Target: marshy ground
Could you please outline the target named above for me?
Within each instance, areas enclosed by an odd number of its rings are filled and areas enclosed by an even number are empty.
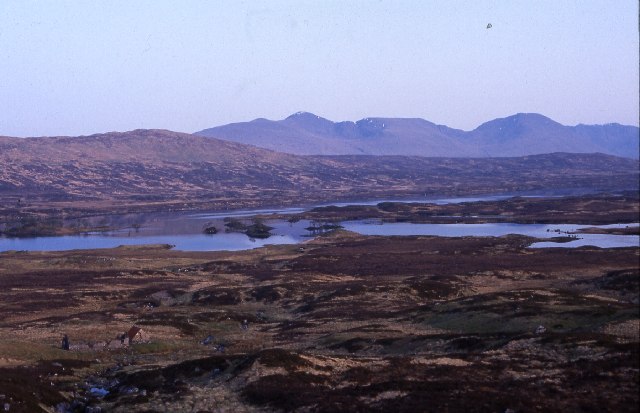
[[[61,252],[9,252],[0,254],[0,405],[8,402],[12,412],[96,410],[122,412],[306,411],[323,412],[348,411],[461,411],[638,411],[639,361],[639,248],[600,249],[595,247],[534,249],[526,248],[534,239],[521,236],[491,237],[367,237],[339,231],[300,245],[274,246],[243,252],[178,252],[159,246]],[[58,348],[64,333],[75,343],[98,343],[112,340],[135,323],[151,335],[151,342],[113,350],[88,349],[67,352]]]

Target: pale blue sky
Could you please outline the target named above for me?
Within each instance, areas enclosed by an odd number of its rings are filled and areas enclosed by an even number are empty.
[[[146,128],[162,128],[190,132],[222,124],[259,118],[280,119],[302,109],[335,121],[356,120],[365,117],[418,117],[467,131],[490,119],[520,112],[538,112],[564,124],[616,122],[637,125],[639,114],[638,6],[636,0],[571,1],[565,0],[439,1],[365,0],[195,1],[124,1],[0,0],[0,136],[75,135]]]

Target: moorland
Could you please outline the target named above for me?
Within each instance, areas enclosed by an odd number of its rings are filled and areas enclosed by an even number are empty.
[[[18,138],[0,138],[0,223],[17,222],[23,219],[76,217],[96,214],[183,210],[229,210],[267,206],[300,205],[341,200],[379,199],[405,197],[452,196],[540,191],[546,194],[576,190],[601,192],[638,189],[638,167],[637,160],[601,154],[577,154],[559,153],[518,157],[486,158],[435,158],[396,156],[302,156],[280,153],[227,141],[162,130],[138,130],[124,133],[116,132],[82,137]]]
[[[296,245],[272,245],[247,251],[187,252],[160,245],[65,251],[11,251],[0,253],[0,405],[7,404],[10,412],[112,412],[435,411],[463,412],[637,411],[640,376],[640,248],[567,247],[559,238],[556,248],[529,248],[537,239],[514,234],[500,237],[366,236],[338,229]],[[359,199],[522,192],[583,192],[575,196],[525,198],[441,205],[420,202],[313,208],[289,218],[331,222],[362,217],[387,222],[531,222],[597,224],[630,223],[623,233],[638,233],[638,164],[635,160],[599,154],[554,154],[509,158],[447,158],[286,155],[228,142],[165,131],[137,131],[76,138],[0,139],[0,221],[4,229],[18,222],[132,212],[180,210],[217,210]],[[123,333],[145,331],[125,343]],[[71,349],[61,349],[65,334]]]
[[[56,405],[62,411],[83,411],[87,406],[105,411],[408,411],[592,411],[635,411],[638,401],[638,248],[526,248],[534,239],[520,236],[490,237],[369,237],[338,231],[297,246],[273,246],[242,252],[179,253],[163,246],[58,252],[10,252],[1,254],[0,279],[2,300],[0,386],[13,411],[35,411]],[[103,347],[136,324],[149,333],[151,341],[108,350]],[[59,349],[63,333],[80,348],[69,351]]]

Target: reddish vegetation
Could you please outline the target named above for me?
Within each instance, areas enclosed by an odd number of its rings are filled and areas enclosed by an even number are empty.
[[[1,337],[20,330],[20,352],[1,343],[8,358],[30,363],[21,352],[34,345],[58,346],[61,332],[68,333],[72,342],[105,339],[135,323],[149,333],[153,342],[110,352],[61,352],[100,362],[79,371],[65,361],[58,363],[73,371],[72,376],[51,376],[26,367],[4,367],[5,396],[12,399],[12,411],[30,411],[37,399],[46,405],[58,404],[74,381],[81,384],[68,406],[101,406],[105,411],[235,411],[259,409],[263,411],[466,411],[634,411],[639,400],[638,303],[639,287],[638,248],[527,249],[532,239],[520,236],[494,238],[365,237],[339,232],[306,244],[303,252],[291,245],[237,253],[184,253],[158,248],[126,248],[98,251],[45,253],[4,253],[0,267]],[[104,399],[88,393],[91,386],[109,390]],[[19,388],[30,379],[33,397]]]
[[[95,212],[116,212],[181,209],[228,209],[266,205],[300,204],[339,199],[358,199],[405,196],[477,194],[547,189],[606,188],[610,190],[638,189],[638,164],[635,160],[598,154],[565,154],[561,153],[514,158],[430,158],[387,156],[297,156],[278,153],[234,143],[167,131],[139,130],[125,133],[113,133],[73,138],[0,138],[0,219],[9,220],[33,214],[62,215],[77,215]]]

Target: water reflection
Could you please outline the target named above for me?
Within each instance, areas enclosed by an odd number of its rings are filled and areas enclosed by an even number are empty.
[[[606,228],[624,228],[630,224],[617,224],[597,226],[588,225],[562,224],[551,225],[537,224],[492,223],[478,224],[430,224],[388,223],[380,225],[369,222],[353,221],[342,223],[345,229],[365,235],[383,235],[387,236],[400,235],[426,235],[451,237],[474,236],[490,236],[497,237],[512,234],[517,234],[540,238],[549,238],[563,236],[576,231],[581,228],[591,227]],[[627,247],[639,246],[640,237],[635,235],[583,234],[574,234],[577,238],[569,242],[564,243],[550,242],[540,242],[532,244],[532,248],[557,247],[570,248],[590,245],[604,248]]]
[[[189,227],[196,230],[190,233],[176,233],[174,224],[166,223],[153,227],[141,228],[139,232],[131,234],[118,231],[102,234],[53,237],[21,238],[0,238],[0,251],[15,250],[30,250],[35,251],[110,248],[121,245],[170,244],[177,250],[188,251],[245,250],[259,247],[269,244],[295,244],[307,239],[314,234],[308,230],[312,226],[309,221],[303,220],[293,223],[282,220],[269,220],[264,222],[274,227],[271,238],[264,239],[252,239],[242,233],[225,233],[222,220],[219,233],[214,235],[206,235],[202,233],[202,225],[203,217],[193,217],[192,222],[188,225],[189,220],[180,219],[182,231]],[[546,238],[561,236],[588,226],[580,225],[552,225],[497,223],[479,224],[428,224],[388,223],[382,224],[370,221],[352,221],[341,223],[345,229],[365,235],[383,235],[387,236],[408,235],[427,235],[453,237],[468,236],[501,236],[509,234],[520,234],[533,237]],[[634,235],[578,234],[578,239],[566,243],[544,242],[534,243],[531,247],[577,247],[587,245],[602,247],[628,247],[639,246],[640,238]],[[626,224],[599,226],[602,227],[626,227]]]
[[[273,227],[272,236],[266,239],[252,239],[241,233],[226,233],[225,218],[241,219],[259,214],[293,214],[303,212],[306,208],[292,207],[286,208],[203,213],[190,213],[182,212],[112,215],[84,218],[64,223],[71,227],[102,227],[114,229],[106,232],[69,236],[24,238],[0,238],[0,251],[15,250],[25,250],[36,251],[111,248],[121,245],[166,244],[174,245],[176,250],[190,251],[243,250],[255,248],[270,244],[295,244],[308,239],[319,232],[313,228],[319,224],[304,220],[293,222],[286,220],[266,220],[265,224]],[[475,224],[432,224],[384,223],[368,220],[341,223],[345,229],[365,235],[427,235],[452,237],[467,236],[501,236],[509,234],[518,234],[542,238],[561,236],[588,226],[584,225],[552,225],[497,223]],[[577,247],[585,245],[604,247],[639,247],[640,237],[631,235],[577,234],[578,239],[567,243],[539,242],[531,247]],[[511,196],[500,195],[468,198],[429,199],[428,202],[440,204],[506,199]],[[384,200],[332,204],[337,206],[356,205],[374,205]],[[217,234],[205,235],[204,229],[215,227]],[[400,202],[425,202],[425,198],[413,200],[386,200]],[[625,227],[617,224],[600,227]]]

